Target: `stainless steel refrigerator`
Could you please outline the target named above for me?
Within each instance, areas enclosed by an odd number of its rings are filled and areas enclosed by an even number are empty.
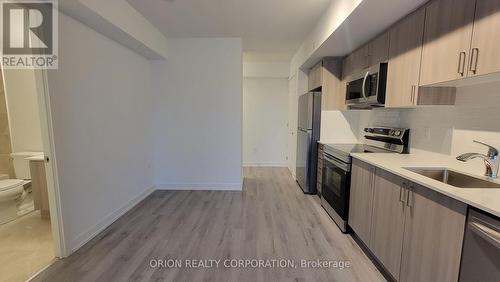
[[[318,141],[320,137],[321,105],[321,92],[312,92],[300,96],[298,104],[298,120],[297,141],[296,178],[299,185],[302,189],[304,193],[311,194],[316,194],[316,188],[317,162]]]

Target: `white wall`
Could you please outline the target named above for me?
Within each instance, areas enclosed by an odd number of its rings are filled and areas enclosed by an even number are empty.
[[[74,250],[87,241],[129,207],[152,191],[153,181],[152,158],[152,101],[150,85],[150,62],[130,50],[74,20],[60,13],[59,22],[59,70],[48,71],[48,77],[55,143],[64,229],[68,250]]]
[[[21,152],[26,151],[43,152],[43,147],[41,129],[39,108],[34,70],[4,70],[4,76],[10,131],[11,135],[12,152]]]
[[[167,40],[163,34],[152,24],[125,0],[109,0],[105,1],[95,0],[87,0],[69,1],[59,1],[59,10],[79,21],[121,44],[150,59],[162,59],[167,58]]]
[[[245,52],[243,56],[243,162],[244,166],[287,166],[288,148],[288,103],[290,62],[292,53],[282,52],[278,53],[272,52]]]
[[[244,78],[243,83],[243,164],[246,166],[286,166],[288,128],[287,130],[288,92],[288,78]]]
[[[194,38],[190,39],[169,39],[169,60],[165,62],[155,62],[153,70],[155,95],[154,99],[155,125],[155,151],[156,182],[159,189],[241,189],[242,181],[242,48],[241,39],[231,38]]]

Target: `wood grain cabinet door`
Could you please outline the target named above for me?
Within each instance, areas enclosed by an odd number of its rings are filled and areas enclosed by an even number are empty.
[[[322,79],[323,77],[322,86],[322,110],[332,111],[333,110],[346,110],[345,97],[345,90],[342,94],[342,87],[341,83],[342,75],[342,61],[338,59],[333,59],[331,60],[325,60],[323,64],[322,71]]]
[[[397,281],[399,279],[404,230],[405,210],[404,196],[405,194],[405,181],[401,178],[385,171],[381,170],[377,170],[374,182],[373,210],[371,230],[371,236],[369,248],[378,259]]]
[[[421,68],[420,85],[426,85],[455,80],[467,76],[467,65],[471,40],[475,5],[477,1],[471,0],[435,0],[426,7],[426,14],[423,49]]]
[[[389,57],[389,53],[390,33],[386,32],[373,39],[367,46],[368,50],[367,63],[366,67],[370,67],[382,62],[387,62]]]
[[[322,86],[322,74],[323,62],[321,61],[313,67],[312,68],[309,73],[308,78],[308,91],[313,91]]]
[[[344,78],[349,76],[367,67],[367,63],[368,63],[367,59],[368,55],[368,45],[365,45],[350,54],[344,59],[343,66],[343,76]]]
[[[350,198],[348,222],[350,226],[361,240],[369,247],[370,242],[370,234],[372,214],[373,192],[373,183],[375,172],[375,167],[356,159],[353,159],[351,178]]]
[[[469,62],[468,75],[470,76],[483,75],[500,71],[500,56],[498,51],[500,44],[500,1],[496,0],[477,0],[471,48],[471,54]]]
[[[419,185],[412,184],[408,196],[408,208],[405,214],[405,225],[402,262],[401,269],[401,281],[409,282],[418,281],[438,281],[447,282],[458,281],[460,262],[466,215],[467,206],[463,203]]]
[[[387,82],[386,107],[404,107],[416,105],[420,73],[420,68],[425,16],[425,9],[421,9],[406,18],[391,29],[390,34],[389,61],[388,65]]]

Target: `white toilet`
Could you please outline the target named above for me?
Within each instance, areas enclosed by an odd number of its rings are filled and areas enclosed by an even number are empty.
[[[12,153],[11,156],[13,160],[14,169],[17,179],[0,179],[0,225],[18,218],[18,204],[19,204],[24,191],[24,185],[30,182],[31,177],[30,175],[29,162],[26,158],[42,155],[44,154],[41,152],[20,152],[16,153]]]

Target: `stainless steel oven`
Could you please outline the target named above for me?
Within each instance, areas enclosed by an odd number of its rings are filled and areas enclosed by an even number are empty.
[[[346,78],[346,105],[350,108],[363,108],[380,107],[384,106],[385,102],[387,75],[387,63],[381,63],[372,67],[365,69]]]
[[[351,165],[337,158],[326,152],[325,152],[323,156],[322,179],[321,204],[343,232],[347,232],[347,212],[349,208],[350,170]]]
[[[323,144],[323,157],[321,171],[321,203],[325,210],[344,233],[348,232],[348,218],[350,187],[352,158],[350,153],[402,153],[404,154],[409,152],[409,129],[401,128],[373,127],[364,129],[365,135],[365,144]]]

